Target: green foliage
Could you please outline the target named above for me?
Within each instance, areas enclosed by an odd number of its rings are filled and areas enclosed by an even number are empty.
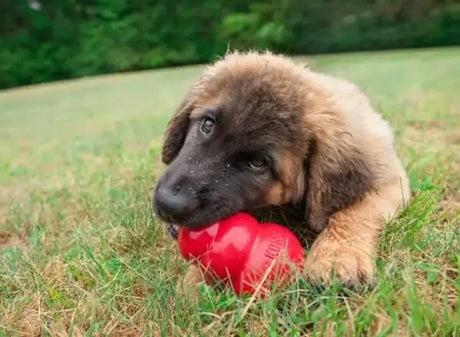
[[[309,0],[230,1],[152,0],[102,0],[80,1],[76,0],[48,1],[4,0],[0,5],[0,88],[97,74],[153,68],[163,66],[211,61],[229,48],[269,48],[276,51],[295,53],[314,53],[391,48],[454,45],[460,43],[460,4],[452,0],[439,1],[429,0],[410,2],[403,0],[372,1],[368,0],[339,1]]]

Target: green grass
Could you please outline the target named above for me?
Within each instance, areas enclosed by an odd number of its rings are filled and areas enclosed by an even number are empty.
[[[383,231],[379,262],[379,281],[375,289],[362,293],[345,292],[337,287],[321,290],[313,289],[301,280],[283,293],[278,293],[264,301],[251,302],[214,289],[203,288],[197,303],[176,295],[176,285],[186,267],[173,242],[150,214],[149,197],[156,178],[163,168],[158,157],[166,123],[189,83],[200,72],[201,67],[188,67],[93,78],[22,88],[0,92],[0,336],[82,336],[192,335],[317,336],[460,336],[460,306],[458,298],[460,287],[460,48],[316,56],[309,61],[314,68],[351,79],[363,87],[375,105],[391,123],[395,130],[397,148],[407,168],[415,195],[412,204]]]

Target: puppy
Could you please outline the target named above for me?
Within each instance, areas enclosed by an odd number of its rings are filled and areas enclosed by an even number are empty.
[[[153,209],[164,223],[187,227],[200,227],[214,222],[240,211],[245,211],[260,217],[276,210],[281,223],[293,230],[304,242],[308,250],[305,271],[311,281],[329,284],[334,277],[349,285],[367,284],[375,280],[374,266],[380,233],[387,219],[396,215],[409,201],[410,194],[407,176],[394,148],[392,131],[389,125],[372,107],[369,101],[359,88],[348,81],[319,73],[298,65],[286,57],[266,52],[239,53],[234,51],[209,67],[189,89],[168,126],[162,151],[162,161],[169,166],[158,181],[153,196]],[[197,268],[191,267],[185,279],[193,283],[197,281]],[[310,233],[316,233],[309,242]]]

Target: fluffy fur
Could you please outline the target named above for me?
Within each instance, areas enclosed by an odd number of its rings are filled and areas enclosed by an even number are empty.
[[[153,200],[154,208],[159,217],[168,223],[193,227],[202,226],[239,211],[247,211],[259,217],[266,217],[276,213],[280,222],[296,232],[305,243],[307,249],[306,272],[312,281],[329,283],[334,274],[346,284],[368,283],[374,281],[374,265],[380,232],[387,219],[397,214],[409,202],[410,194],[406,173],[394,149],[392,129],[372,107],[369,101],[359,88],[346,80],[322,74],[296,64],[288,58],[270,53],[240,53],[234,52],[210,66],[190,88],[168,126],[161,159],[168,166],[164,175],[159,179]],[[195,283],[197,270],[192,267],[186,277],[186,283]],[[209,134],[203,132],[203,123],[210,118],[214,123]]]

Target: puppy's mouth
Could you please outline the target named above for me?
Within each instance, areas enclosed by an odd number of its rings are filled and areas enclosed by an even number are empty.
[[[208,225],[196,226],[189,226],[169,221],[163,221],[163,223],[167,230],[169,234],[173,239],[177,239],[179,234],[180,228],[198,228],[205,227]],[[219,219],[211,223],[215,223],[221,220],[230,216],[229,214],[228,216],[224,216]],[[243,210],[243,212],[245,212],[249,213],[249,211]]]
[[[173,239],[177,239],[179,234],[179,228],[181,227],[176,224],[170,223],[165,223],[165,225],[167,229],[169,234]]]
[[[185,223],[180,222],[176,222],[172,219],[168,220],[163,219],[163,223],[167,230],[169,234],[172,238],[177,239],[181,228],[193,228],[197,229],[208,226],[219,221],[228,217],[235,213],[234,211],[233,213],[225,214],[221,214],[219,218],[216,218],[209,222],[201,222],[200,226],[196,225],[190,225],[190,223],[184,222]]]
[[[231,216],[241,210],[225,209],[215,208],[217,207],[202,209],[204,208],[199,208],[192,214],[187,217],[173,217],[166,214],[154,207],[154,214],[166,228],[169,234],[172,238],[177,239],[181,228],[197,229],[208,226]]]

